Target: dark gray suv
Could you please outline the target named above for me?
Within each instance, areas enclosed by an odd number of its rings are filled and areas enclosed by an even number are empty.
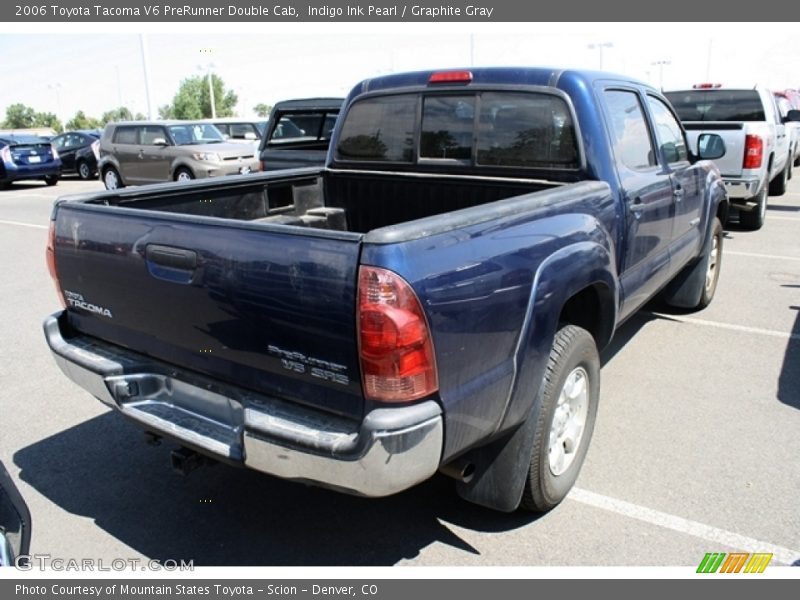
[[[98,169],[107,189],[114,189],[128,185],[137,185],[174,180],[179,181],[235,174],[245,174],[259,169],[259,163],[250,146],[226,142],[220,131],[212,124],[200,121],[137,121],[113,123],[107,125],[100,140]]]

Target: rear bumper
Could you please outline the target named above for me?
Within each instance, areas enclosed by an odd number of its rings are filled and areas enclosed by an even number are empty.
[[[733,201],[748,199],[758,195],[763,181],[757,177],[753,178],[742,178],[722,177],[728,197]]]
[[[44,325],[45,337],[57,363],[66,376],[101,400],[144,428],[208,455],[280,477],[319,485],[358,495],[377,497],[391,495],[426,480],[438,470],[443,444],[443,423],[439,405],[432,400],[409,406],[373,410],[359,423],[215,381],[70,330],[65,313],[61,312],[46,318]]]
[[[42,165],[26,166],[28,165],[10,165],[6,164],[0,167],[0,178],[4,181],[13,181],[22,180],[41,179],[51,176],[60,176],[61,172],[61,166],[60,162],[55,162]]]

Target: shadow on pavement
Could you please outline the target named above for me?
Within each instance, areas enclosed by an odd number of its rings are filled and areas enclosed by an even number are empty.
[[[778,397],[781,402],[800,410],[800,306],[789,306],[789,309],[795,311],[796,317],[792,330],[793,337],[789,339],[778,382]],[[796,288],[800,286],[796,285],[785,285],[781,287]]]
[[[469,504],[456,497],[453,480],[438,476],[402,494],[382,499],[358,498],[273,478],[250,470],[215,464],[199,468],[184,478],[169,469],[169,452],[176,446],[166,443],[154,448],[144,444],[141,431],[111,411],[24,448],[15,454],[14,461],[21,469],[20,478],[67,512],[90,518],[113,537],[151,559],[195,560],[195,565],[391,565],[417,556],[422,549],[437,542],[477,556],[480,552],[447,525],[483,532],[502,532],[529,525],[538,517],[527,513],[499,514]]]

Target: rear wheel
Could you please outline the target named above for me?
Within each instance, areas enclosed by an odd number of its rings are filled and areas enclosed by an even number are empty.
[[[191,170],[185,167],[180,167],[175,173],[174,180],[180,182],[189,181],[195,179],[195,177]]]
[[[781,196],[786,193],[788,178],[789,180],[790,159],[787,159],[787,163],[782,171],[769,185],[769,196]]]
[[[51,175],[53,176],[45,176],[44,180],[47,186],[54,186],[58,183],[59,179],[59,176],[55,175]]]
[[[764,186],[758,195],[751,200],[757,202],[757,206],[749,211],[740,210],[739,213],[740,224],[745,228],[751,230],[758,230],[763,226],[766,214],[768,197],[766,186]]]
[[[118,172],[113,167],[109,167],[104,170],[103,175],[103,181],[105,186],[107,190],[113,190],[118,189],[124,187]]]
[[[93,175],[92,170],[87,162],[83,160],[80,160],[77,166],[77,172],[81,180],[86,180],[91,179]]]
[[[536,428],[529,470],[521,504],[525,509],[542,512],[551,509],[561,502],[573,486],[584,460],[591,438],[595,421],[599,397],[600,373],[600,362],[594,338],[585,330],[573,325],[565,325],[557,332],[547,366],[542,396],[542,403]]]

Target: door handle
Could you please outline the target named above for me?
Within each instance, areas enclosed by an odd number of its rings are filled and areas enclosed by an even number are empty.
[[[682,199],[684,195],[684,191],[682,188],[678,187],[673,190],[673,196],[675,197],[676,201],[676,202],[680,202]]]
[[[174,247],[150,244],[146,247],[145,256],[147,261],[162,266],[174,269],[187,270],[194,270],[197,266],[197,253],[192,250],[178,248]]]
[[[644,206],[640,197],[636,196],[630,206],[630,211],[632,212],[635,219],[640,219]]]

